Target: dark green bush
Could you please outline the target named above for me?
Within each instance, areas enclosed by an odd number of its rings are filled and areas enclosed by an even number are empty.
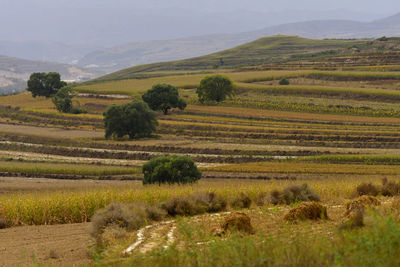
[[[286,78],[282,78],[279,82],[280,85],[289,85],[290,83],[288,79]]]
[[[186,156],[164,156],[160,157],[154,158],[148,162],[143,165],[142,170],[144,175],[143,184],[156,184],[154,183],[162,184],[166,183],[171,184],[177,183],[180,184],[193,183],[197,181],[201,178],[201,172],[197,168],[197,167],[192,159]]]

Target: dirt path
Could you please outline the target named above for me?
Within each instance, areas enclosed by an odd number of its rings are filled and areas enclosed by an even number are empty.
[[[81,224],[53,225],[43,226],[28,226],[16,227],[0,230],[0,266],[28,266],[40,264],[47,266],[80,266],[91,262],[88,246],[90,243],[88,231],[90,223],[83,223]]]

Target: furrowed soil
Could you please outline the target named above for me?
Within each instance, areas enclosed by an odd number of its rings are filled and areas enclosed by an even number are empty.
[[[40,265],[51,266],[82,266],[91,262],[90,254],[88,247],[90,243],[88,231],[91,223],[82,223],[80,224],[52,225],[12,227],[12,228],[0,230],[0,266],[36,266]]]

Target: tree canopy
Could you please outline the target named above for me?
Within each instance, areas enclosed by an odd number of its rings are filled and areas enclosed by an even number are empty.
[[[58,91],[52,99],[53,102],[59,112],[68,113],[71,111],[72,107],[72,100],[73,96],[71,92],[71,88],[67,86],[65,86],[59,90]]]
[[[200,102],[210,101],[214,101],[219,102],[224,101],[228,97],[232,97],[235,92],[235,88],[233,83],[228,77],[220,75],[214,75],[210,76],[207,76],[202,79],[199,86],[196,91],[198,95]]]
[[[195,182],[200,179],[202,175],[201,173],[192,159],[186,156],[163,156],[152,159],[143,165],[142,170],[144,175],[143,184],[152,184],[156,183],[161,184],[166,183],[171,184],[175,183],[182,184],[191,183]]]
[[[105,135],[106,138],[114,137],[121,138],[128,134],[130,139],[133,139],[147,136],[151,136],[152,132],[155,131],[156,127],[158,124],[155,113],[151,110],[147,104],[143,102],[135,100],[129,103],[121,105],[111,105],[104,114],[104,121],[106,130]]]
[[[183,99],[179,97],[179,93],[177,88],[171,85],[167,84],[156,84],[142,96],[143,101],[147,103],[151,109],[156,110],[162,110],[165,115],[168,114],[168,110],[172,108],[178,108],[182,110],[186,107],[186,103]]]
[[[33,97],[40,96],[50,97],[54,95],[59,89],[67,85],[67,83],[63,81],[61,81],[61,77],[59,73],[55,72],[50,72],[48,73],[32,73],[27,83],[27,90],[31,92]]]

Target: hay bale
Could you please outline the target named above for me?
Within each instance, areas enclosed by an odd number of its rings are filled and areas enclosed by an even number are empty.
[[[223,233],[226,233],[231,230],[236,230],[241,232],[250,233],[250,234],[254,233],[254,230],[251,224],[251,220],[249,216],[247,214],[239,212],[235,212],[227,216],[224,220],[221,226],[221,228],[223,231]]]
[[[349,230],[362,227],[364,226],[364,211],[362,210],[358,210],[354,212],[353,212],[351,216],[344,222],[338,226],[338,229],[341,230]]]
[[[328,219],[327,211],[326,207],[318,203],[313,201],[314,202],[305,202],[301,203],[298,207],[292,209],[284,216],[283,220],[287,221],[308,220]]]
[[[349,216],[358,211],[360,211],[364,212],[365,208],[368,207],[378,206],[381,204],[379,200],[375,197],[367,195],[363,195],[363,196],[353,200],[346,204],[346,211],[344,215],[345,216]]]

